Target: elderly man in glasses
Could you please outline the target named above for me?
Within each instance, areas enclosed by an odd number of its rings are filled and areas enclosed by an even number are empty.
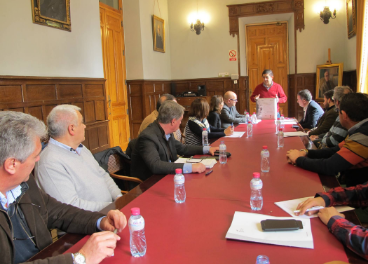
[[[43,263],[98,263],[108,256],[113,255],[115,246],[120,237],[112,232],[116,229],[122,231],[126,225],[126,218],[123,213],[116,210],[108,212],[107,216],[100,213],[86,211],[59,202],[42,191],[38,188],[33,176],[29,176],[39,158],[41,150],[40,140],[46,136],[46,127],[39,119],[26,114],[17,112],[3,111],[0,115],[0,225],[0,263],[19,263],[24,262],[53,242],[48,229],[56,228],[66,232],[86,234],[93,234],[79,252],[61,255],[49,258]],[[99,230],[107,230],[103,232],[94,233]]]
[[[237,97],[237,96],[234,92],[230,91],[229,91],[225,93],[224,98],[224,105],[220,115],[222,126],[223,128],[227,128],[229,126],[233,124],[243,123],[247,122],[245,116],[238,113],[236,109]]]

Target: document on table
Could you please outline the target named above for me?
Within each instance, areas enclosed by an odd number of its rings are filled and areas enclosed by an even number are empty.
[[[300,131],[295,131],[297,132],[284,132],[284,137],[290,137],[303,136],[307,136],[308,134],[304,132]]]
[[[236,211],[234,215],[232,223],[226,235],[226,239],[234,239],[253,242],[285,246],[305,248],[313,249],[314,247],[311,229],[310,219],[300,219],[303,225],[303,229],[291,231],[262,232],[261,220],[272,219],[282,220],[295,219],[291,217],[277,217],[266,215],[250,213],[240,212]]]
[[[246,132],[233,132],[233,134],[228,136],[225,137],[234,138],[241,138],[244,134]]]
[[[290,200],[278,202],[276,202],[274,203],[278,206],[283,210],[292,216],[299,219],[299,218],[304,219],[313,218],[318,216],[317,213],[310,216],[307,215],[297,216],[294,214],[294,210],[296,210],[298,204],[302,202],[303,202],[309,198],[313,198],[315,196],[310,196],[312,197],[307,197]],[[338,212],[343,212],[347,211],[354,210],[354,208],[347,206],[337,206],[335,207]]]
[[[297,124],[297,121],[292,119],[286,119],[280,122],[283,124]]]
[[[199,159],[187,158],[179,158],[174,162],[177,163],[199,163],[199,162],[205,165],[207,169],[208,168],[212,168],[217,162],[216,159],[212,158],[213,159],[203,159],[197,158]],[[187,162],[190,161],[192,162]]]

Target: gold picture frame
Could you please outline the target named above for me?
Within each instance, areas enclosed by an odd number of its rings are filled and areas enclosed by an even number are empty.
[[[316,87],[316,94],[315,98],[318,99],[323,99],[324,97],[324,92],[331,90],[335,87],[337,86],[341,86],[342,84],[343,70],[343,63],[338,63],[334,64],[331,64],[317,65],[317,69],[316,76],[317,74]]]
[[[153,50],[156,51],[160,52],[165,53],[165,31],[164,20],[154,15],[153,16]]]
[[[357,11],[356,6],[356,0],[346,0],[347,21],[347,25],[348,39],[349,39],[356,35],[357,22],[356,11]]]
[[[32,11],[33,23],[51,27],[71,32],[70,4],[70,0],[31,0],[32,4]]]

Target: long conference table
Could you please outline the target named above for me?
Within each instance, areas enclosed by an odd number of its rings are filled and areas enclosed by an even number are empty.
[[[136,258],[131,256],[129,246],[129,231],[128,227],[120,233],[121,239],[118,243],[113,257],[106,258],[102,263],[241,263],[255,263],[257,255],[267,255],[272,263],[324,263],[337,260],[352,263],[366,263],[366,261],[344,247],[318,218],[311,219],[314,249],[297,248],[232,240],[227,240],[225,236],[231,224],[235,211],[252,212],[250,205],[250,182],[253,172],[260,172],[260,154],[263,145],[267,145],[270,152],[270,172],[260,174],[263,182],[263,209],[255,213],[284,217],[290,217],[287,213],[273,203],[288,200],[310,196],[339,185],[335,177],[319,175],[288,164],[286,160],[286,152],[291,149],[299,149],[311,146],[307,137],[286,137],[284,148],[277,148],[277,138],[274,121],[264,120],[253,126],[253,137],[247,139],[246,134],[240,138],[223,138],[231,156],[226,164],[217,163],[213,168],[213,172],[207,176],[203,174],[185,174],[186,202],[182,204],[176,204],[174,200],[174,190],[173,175],[160,176],[156,174],[103,210],[105,212],[118,207],[129,219],[131,207],[139,207],[146,223],[145,228],[147,243],[147,252],[144,257]],[[48,257],[66,252],[77,252],[85,243],[90,236],[67,234],[38,254],[30,260]],[[347,220],[360,224],[354,212],[345,212]],[[246,125],[238,125],[234,131],[246,131]],[[285,131],[296,131],[289,125],[285,125]],[[221,140],[217,140],[211,146],[218,146]]]

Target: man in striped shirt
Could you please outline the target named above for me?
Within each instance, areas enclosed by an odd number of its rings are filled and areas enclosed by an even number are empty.
[[[366,182],[365,184],[347,188],[338,187],[325,192],[316,194],[315,198],[310,198],[298,205],[297,209],[301,211],[295,215],[303,215],[306,211],[308,209],[315,206],[331,207],[319,210],[318,215],[322,222],[327,226],[331,233],[347,247],[354,252],[364,258],[368,260],[368,245],[366,242],[368,239],[368,231],[363,227],[352,223],[345,219],[344,215],[338,212],[333,206],[340,205],[349,205],[355,207],[368,207],[368,185]],[[311,215],[317,212],[316,211],[310,211],[306,214]]]
[[[339,114],[341,125],[348,130],[348,135],[345,140],[335,147],[317,150],[291,150],[287,152],[287,158],[290,163],[295,164],[301,168],[322,174],[334,176],[339,172],[345,173],[347,187],[354,186],[368,181],[368,95],[359,93],[352,93],[344,96],[340,104]]]
[[[314,142],[317,147],[320,145],[324,148],[327,147],[334,147],[336,146],[345,139],[348,133],[347,129],[345,128],[341,125],[339,116],[338,116],[335,121],[333,125],[327,133],[319,134],[320,135],[311,136],[310,139]],[[346,86],[339,86],[334,88],[334,93],[333,97],[335,104],[335,109],[338,113],[338,111],[341,100],[344,95],[349,93],[353,93],[352,89],[350,87]]]

